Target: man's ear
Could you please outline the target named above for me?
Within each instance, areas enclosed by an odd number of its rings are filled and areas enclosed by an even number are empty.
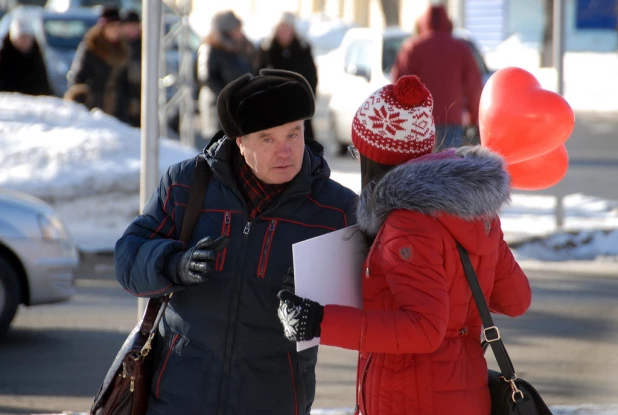
[[[242,142],[243,137],[237,137],[235,140],[238,147],[242,156],[244,156],[244,146]]]

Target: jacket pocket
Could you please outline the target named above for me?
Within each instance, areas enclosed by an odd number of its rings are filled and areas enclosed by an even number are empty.
[[[224,218],[222,226],[221,236],[229,237],[231,229],[231,220],[232,214],[227,210],[224,214]],[[216,259],[215,269],[218,271],[223,271],[227,252],[227,246],[223,251],[218,253]]]
[[[205,399],[212,399],[213,390],[207,382],[207,374],[211,372],[212,354],[207,350],[193,344],[191,340],[178,333],[170,333],[171,340],[161,352],[157,371],[153,377],[151,393],[152,398],[149,402],[149,413],[166,413],[165,409],[170,402],[174,402],[175,408],[175,413],[190,414],[196,414],[196,408],[201,408]]]
[[[257,277],[260,279],[264,279],[267,271],[268,263],[269,258],[273,240],[275,234],[278,221],[276,219],[272,219],[265,234],[262,246],[260,258],[258,266],[258,273]]]
[[[179,335],[175,334],[172,340],[170,345],[167,349],[163,354],[163,359],[161,362],[161,368],[158,375],[156,379],[155,397],[159,398],[160,387],[161,381],[164,375],[170,356],[175,346],[179,339]]]

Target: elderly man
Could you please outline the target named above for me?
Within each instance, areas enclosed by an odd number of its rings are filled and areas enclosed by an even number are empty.
[[[156,352],[156,367],[149,404],[149,414],[269,414],[274,415],[309,414],[314,399],[317,347],[297,354],[295,345],[285,340],[277,316],[278,294],[287,271],[292,265],[292,244],[345,227],[355,222],[356,194],[328,178],[330,171],[325,160],[304,144],[304,121],[314,115],[315,99],[308,83],[300,74],[278,70],[262,70],[258,76],[247,74],[228,84],[220,94],[217,104],[219,118],[225,134],[215,136],[204,153],[212,174],[190,244],[186,247],[178,240],[195,166],[193,159],[171,166],[141,216],[137,217],[116,245],[116,269],[119,282],[135,296],[154,297],[174,293],[159,330]]]

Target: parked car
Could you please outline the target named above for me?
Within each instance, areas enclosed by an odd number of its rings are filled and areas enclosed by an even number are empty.
[[[89,9],[76,9],[61,13],[45,10],[39,7],[29,7],[25,6],[13,9],[0,20],[0,37],[4,37],[8,32],[12,20],[18,16],[25,16],[33,25],[35,36],[43,54],[47,68],[49,81],[55,96],[62,97],[67,87],[67,80],[66,75],[70,67],[77,48],[85,33],[98,22],[99,15],[97,11]]]
[[[352,28],[346,34],[331,63],[338,67],[327,70],[336,77],[329,104],[329,121],[340,155],[346,152],[347,146],[351,144],[351,128],[353,118],[360,104],[373,92],[391,82],[390,73],[400,49],[404,43],[411,35],[409,31],[405,31],[399,28],[374,29],[370,28]],[[462,31],[455,31],[454,35],[467,43],[473,52],[482,74],[485,82],[492,73],[487,67],[480,51],[468,35]]]
[[[79,262],[77,249],[67,230],[50,205],[34,197],[22,193],[0,189],[0,336],[6,332],[20,304],[31,306],[68,300],[74,293],[74,274]]]

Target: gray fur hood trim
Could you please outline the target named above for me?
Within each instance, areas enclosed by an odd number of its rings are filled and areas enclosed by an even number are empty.
[[[470,220],[488,216],[495,216],[504,205],[510,201],[510,177],[506,171],[504,161],[499,155],[479,146],[460,148],[453,152],[450,158],[421,160],[400,165],[389,172],[376,184],[372,183],[363,188],[358,209],[358,226],[370,236],[376,236],[390,211],[404,209],[436,217],[443,214]]]

